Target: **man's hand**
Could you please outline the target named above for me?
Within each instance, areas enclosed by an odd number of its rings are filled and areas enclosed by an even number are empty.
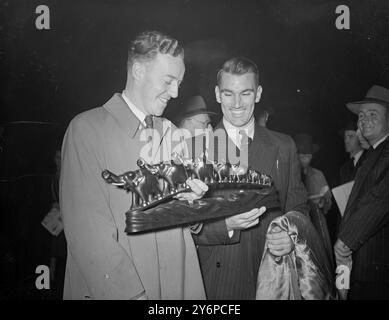
[[[225,220],[227,228],[228,231],[235,230],[240,230],[247,229],[258,224],[259,220],[259,218],[266,210],[266,207],[256,208],[250,211],[227,218]]]
[[[334,246],[334,250],[335,254],[340,261],[343,258],[349,257],[352,253],[351,249],[346,245],[343,242],[343,241],[338,238]]]
[[[207,191],[208,191],[208,187],[205,183],[198,179],[187,179],[186,184],[191,188],[192,192],[187,192],[179,193],[176,197],[177,199],[182,200],[186,200],[190,202],[191,203],[195,200],[202,198]]]
[[[273,228],[272,232],[271,233],[267,233],[266,238],[268,241],[268,246],[270,253],[276,256],[283,256],[288,254],[294,249],[294,245],[292,240],[289,236],[287,232],[282,230],[281,228],[277,226],[277,227]]]

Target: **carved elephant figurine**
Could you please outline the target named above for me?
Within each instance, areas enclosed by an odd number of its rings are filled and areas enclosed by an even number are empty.
[[[198,174],[195,169],[195,163],[193,159],[184,159],[183,162],[183,164],[185,168],[188,178],[196,179],[200,179],[200,177],[198,175]]]
[[[136,172],[136,176],[134,180],[135,190],[142,200],[144,206],[148,205],[151,202],[156,199],[162,199],[162,192],[160,189],[158,180],[151,170],[149,165],[142,159],[140,159],[136,162],[139,168]]]
[[[116,175],[110,171],[105,169],[102,173],[102,175],[103,179],[108,183],[121,187],[127,191],[137,192],[136,191],[136,186],[134,182],[134,180],[136,176],[136,172],[132,171],[129,171],[125,173],[120,175]]]
[[[221,163],[215,163],[216,177],[217,175],[218,182],[231,182],[231,167],[232,167],[230,163],[223,162]]]
[[[232,181],[241,182],[246,180],[247,178],[247,168],[244,167],[236,164],[235,164],[231,166],[230,175],[231,177],[232,175]]]
[[[271,186],[272,184],[272,179],[269,175],[263,174],[261,174],[260,181],[260,183],[264,185]]]
[[[152,165],[150,171],[158,177],[163,179],[168,183],[171,193],[176,192],[180,186],[186,188],[186,181],[188,177],[186,170],[183,164],[176,164],[173,160],[169,163],[161,163],[154,165]]]
[[[247,174],[249,182],[254,183],[260,183],[261,181],[261,177],[262,175],[257,171],[250,169],[249,171],[248,169],[248,174]]]
[[[214,164],[212,163],[207,163],[207,162],[203,160],[205,159],[197,158],[194,163],[194,169],[195,173],[199,179],[206,183],[213,183],[215,179],[215,175]]]

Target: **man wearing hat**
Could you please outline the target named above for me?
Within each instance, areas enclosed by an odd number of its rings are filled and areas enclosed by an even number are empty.
[[[353,180],[355,176],[356,172],[363,162],[366,155],[357,134],[357,120],[353,121],[349,121],[345,127],[341,132],[344,139],[345,150],[349,155],[349,160],[345,163],[344,163],[340,169],[339,183],[344,184]]]
[[[184,105],[182,114],[179,116],[178,123],[178,127],[189,131],[192,137],[197,135],[204,130],[208,129],[212,130],[211,121],[210,115],[216,115],[216,113],[208,110],[204,100],[199,94],[188,99]]]
[[[352,258],[352,264],[349,299],[389,299],[389,293],[389,153],[389,89],[376,85],[369,89],[364,100],[347,104],[348,109],[359,116],[358,125],[362,134],[368,141],[371,146],[368,151],[364,162],[356,174],[353,188],[351,192],[339,230],[338,237],[334,247],[337,260],[340,261]]]

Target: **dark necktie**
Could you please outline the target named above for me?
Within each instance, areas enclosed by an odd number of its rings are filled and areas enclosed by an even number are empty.
[[[146,128],[153,128],[153,116],[151,115],[147,115],[144,120],[146,125]]]
[[[248,137],[245,130],[241,130],[240,132],[239,130],[240,138],[241,138],[240,143],[241,141],[240,145],[240,149],[243,149],[241,148],[246,147],[250,146],[251,142],[252,142],[252,138]]]
[[[355,167],[354,159],[355,161],[355,158],[353,157],[351,157],[350,162],[350,169],[351,167],[353,171]]]
[[[350,179],[354,179],[355,175],[355,172],[354,157],[351,157],[348,162],[347,166],[348,166],[349,177]]]

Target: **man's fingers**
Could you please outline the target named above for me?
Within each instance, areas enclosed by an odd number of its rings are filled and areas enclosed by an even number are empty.
[[[266,212],[266,208],[267,207],[263,206],[259,208],[259,215],[261,215],[265,213]]]
[[[274,245],[281,245],[290,243],[290,238],[280,238],[282,239],[277,239],[269,240],[269,244]]]
[[[192,179],[192,180],[197,186],[201,188],[203,192],[207,192],[209,188],[208,185],[207,185],[202,181],[198,179]]]
[[[281,251],[286,249],[290,247],[290,245],[286,243],[282,244],[276,244],[268,243],[269,250],[270,249],[277,251]]]
[[[250,228],[258,224],[259,222],[259,218],[256,218],[255,220],[247,224],[245,228],[246,229]]]
[[[261,215],[266,211],[266,207],[262,207],[260,208],[255,208],[247,212],[241,214],[241,217],[248,220],[256,219],[257,218]]]
[[[205,183],[200,180],[196,179],[188,179],[186,182],[188,186],[192,189],[192,191],[199,195],[203,195],[207,190],[208,192],[208,187]]]
[[[289,236],[286,231],[281,231],[283,232],[272,233],[268,233],[266,236],[267,239],[270,240],[275,240],[280,239],[289,238]]]
[[[193,181],[193,180],[188,179],[186,182],[189,187],[190,187],[193,192],[199,195],[200,195],[204,192],[203,191],[200,186]]]
[[[239,229],[246,229],[256,225],[259,221],[259,217],[266,211],[266,207],[261,207],[260,209],[256,208],[244,213],[238,214],[234,216],[230,217],[226,219],[226,225],[228,230]]]
[[[276,256],[282,256],[288,253],[288,250],[284,249],[278,250],[269,248],[270,253]]]

